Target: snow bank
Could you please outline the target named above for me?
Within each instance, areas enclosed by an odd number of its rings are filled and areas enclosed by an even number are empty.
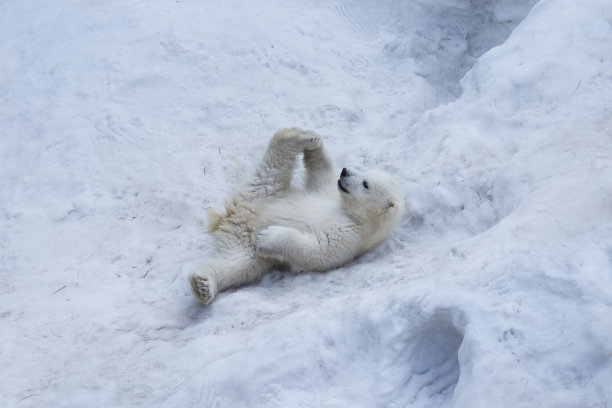
[[[0,403],[4,406],[252,406],[375,407],[606,406],[611,404],[612,220],[611,119],[612,93],[612,9],[606,0],[503,1],[313,2],[82,2],[66,0],[54,2],[16,2],[0,5],[0,122],[3,132],[0,155],[0,337],[3,341]],[[189,265],[205,257],[210,243],[204,233],[204,207],[217,206],[250,167],[274,130],[291,124],[320,131],[340,165],[385,168],[401,176],[409,201],[408,216],[397,234],[377,250],[334,272],[291,276],[276,272],[257,285],[222,294],[209,308],[197,305],[184,278]]]

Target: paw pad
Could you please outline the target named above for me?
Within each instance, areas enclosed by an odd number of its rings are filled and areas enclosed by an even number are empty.
[[[306,131],[302,133],[302,138],[304,145],[304,149],[307,150],[313,150],[321,146],[322,142],[320,136],[315,133],[311,131]]]
[[[215,294],[214,286],[209,278],[204,276],[192,275],[190,278],[191,289],[193,293],[202,303],[207,304],[211,302],[214,298]]]

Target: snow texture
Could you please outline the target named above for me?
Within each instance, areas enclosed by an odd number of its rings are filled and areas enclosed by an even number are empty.
[[[0,406],[9,407],[348,407],[612,407],[612,14],[610,0],[570,0],[256,1],[126,1],[1,1],[0,6],[0,340]],[[190,267],[209,255],[212,241],[205,234],[205,207],[221,207],[223,198],[249,173],[275,129],[296,125],[320,132],[340,167],[380,168],[398,175],[409,200],[406,219],[392,237],[376,250],[331,273],[294,275],[276,271],[259,284],[221,294],[210,307],[199,306],[185,280]]]

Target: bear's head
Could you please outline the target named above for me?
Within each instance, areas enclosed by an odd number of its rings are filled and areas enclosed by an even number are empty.
[[[365,227],[368,234],[366,241],[370,243],[369,247],[376,245],[390,234],[391,230],[399,223],[404,212],[404,198],[399,184],[394,176],[383,171],[371,170],[362,173],[344,168],[337,183],[342,202],[342,207],[345,213],[359,224]]]

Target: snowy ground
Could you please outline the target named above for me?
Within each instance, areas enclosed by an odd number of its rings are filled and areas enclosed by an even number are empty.
[[[514,0],[312,1],[12,0],[0,2],[0,200],[0,406],[7,407],[227,407],[612,407],[612,4],[607,0]],[[260,284],[221,294],[210,307],[199,306],[189,291],[186,276],[189,266],[206,257],[210,247],[203,207],[217,207],[251,167],[276,129],[296,125],[320,132],[340,166],[379,167],[400,175],[409,202],[407,217],[394,236],[374,252],[330,273],[293,276],[275,272]]]

